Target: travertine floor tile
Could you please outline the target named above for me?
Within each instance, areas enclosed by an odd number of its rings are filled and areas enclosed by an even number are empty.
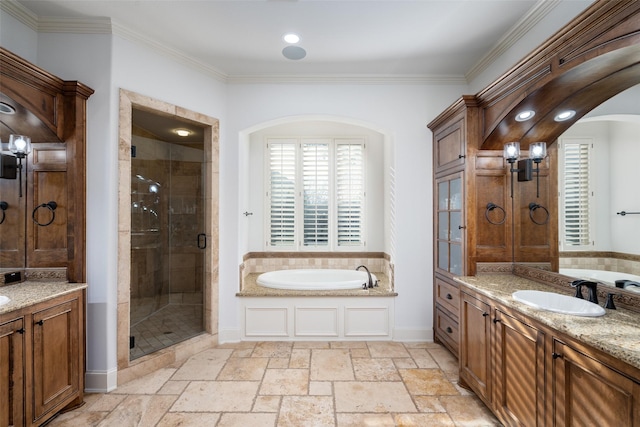
[[[230,358],[226,363],[216,379],[221,380],[235,380],[258,381],[262,379],[269,360],[268,358],[255,358]]]
[[[268,413],[270,414],[262,413],[224,413],[216,427],[271,427],[275,425],[277,414]]]
[[[407,388],[412,395],[459,395],[457,390],[445,376],[441,370],[437,369],[404,369],[399,371]]]
[[[220,371],[234,350],[231,349],[208,349],[192,357],[186,362],[182,366],[174,375],[171,380],[215,380]]]
[[[355,379],[359,381],[402,381],[392,360],[384,358],[375,359],[367,358],[353,358],[352,362],[355,374]]]
[[[183,427],[194,427],[215,426],[221,415],[217,413],[171,413],[171,412],[164,415],[164,416],[158,424],[157,427],[174,427],[178,426]]]
[[[382,412],[415,412],[417,410],[411,398],[402,382],[334,382],[334,389],[336,404],[336,412],[343,412],[358,413],[369,412],[379,413]]]
[[[47,425],[78,427],[143,427],[147,426],[168,427],[186,426],[209,427],[309,427],[320,426],[358,427],[415,426],[438,427],[454,426],[459,427],[500,426],[498,421],[474,394],[458,385],[458,360],[440,345],[431,343],[365,342],[266,342],[262,343],[236,343],[205,350],[183,361],[130,382],[107,394],[94,393],[85,395],[86,405],[68,413],[57,416]]]
[[[282,402],[277,425],[279,427],[335,427],[333,402],[332,398],[327,396],[284,396]]]
[[[337,427],[395,427],[396,425],[392,415],[390,414],[337,414]]]
[[[265,374],[259,392],[260,395],[307,395],[309,380],[309,373],[307,369],[268,369]]]
[[[129,382],[119,387],[111,393],[116,394],[151,394],[155,393],[162,388],[162,387],[176,371],[175,369],[159,369],[153,373]]]
[[[375,358],[379,357],[386,358],[393,358],[410,357],[410,355],[407,351],[402,343],[392,342],[369,342],[368,347],[371,354],[371,357]]]
[[[171,408],[171,412],[239,412],[250,411],[260,383],[259,382],[239,381],[195,381],[190,383],[182,394]]]
[[[443,396],[440,399],[444,408],[452,419],[457,427],[495,426],[501,425],[489,411],[483,403],[475,396]]]
[[[355,379],[349,351],[348,349],[335,349],[325,350],[321,349],[319,350],[313,350],[311,360],[311,370],[310,375],[312,380],[323,381],[346,381]]]

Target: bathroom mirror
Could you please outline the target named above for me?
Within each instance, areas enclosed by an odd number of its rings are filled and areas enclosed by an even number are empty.
[[[635,163],[640,156],[640,105],[637,101],[640,97],[640,85],[636,85],[614,96],[597,107],[558,137],[558,209],[559,273],[573,277],[591,279],[605,285],[614,286],[616,280],[628,280],[638,282],[640,259],[640,215],[630,212],[640,212],[640,193],[632,173],[636,168]],[[564,194],[576,190],[569,181],[573,175],[575,181],[578,159],[582,159],[588,179],[583,181],[589,208],[583,215],[589,215],[582,233],[575,233],[576,220],[571,218],[571,200],[564,202]],[[628,291],[640,294],[640,288],[629,283]]]

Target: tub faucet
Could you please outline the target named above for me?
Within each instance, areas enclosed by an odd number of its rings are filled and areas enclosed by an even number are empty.
[[[374,286],[371,273],[370,272],[368,268],[364,265],[361,265],[357,267],[356,270],[357,272],[360,268],[364,268],[367,273],[368,277],[368,288],[373,288]]]

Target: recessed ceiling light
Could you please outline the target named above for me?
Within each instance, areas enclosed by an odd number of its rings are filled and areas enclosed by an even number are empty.
[[[300,41],[300,37],[296,34],[292,33],[288,33],[283,36],[284,41],[288,43],[293,44],[297,43]]]
[[[528,120],[534,117],[535,115],[535,111],[531,110],[526,110],[517,114],[515,118],[516,121],[521,122]]]
[[[557,114],[554,118],[555,122],[560,122],[568,120],[574,117],[576,113],[574,110],[564,110]]]
[[[0,102],[0,113],[11,115],[15,114],[16,111],[14,107],[6,103],[2,102]]]
[[[176,132],[176,134],[182,137],[185,137],[190,135],[192,133],[188,130],[184,129],[178,129],[174,131]]]
[[[282,52],[285,57],[286,58],[292,60],[298,60],[303,59],[306,55],[306,51],[302,48],[298,46],[288,46],[284,48]]]

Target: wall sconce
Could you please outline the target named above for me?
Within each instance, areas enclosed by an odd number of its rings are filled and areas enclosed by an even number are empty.
[[[18,159],[18,164],[17,169],[19,181],[19,197],[22,197],[22,159],[26,157],[31,151],[31,141],[29,137],[22,135],[18,135],[10,134],[9,149]]]
[[[529,149],[529,157],[536,165],[536,184],[537,198],[539,198],[539,165],[546,156],[547,149],[546,146],[546,142],[535,142],[530,144]]]
[[[513,174],[517,172],[518,174],[518,181],[532,181],[532,164],[536,162],[537,197],[539,197],[539,165],[546,156],[546,142],[536,142],[529,145],[529,159],[518,160],[520,153],[520,146],[519,142],[509,142],[504,144],[503,156],[510,165],[511,181],[511,196],[513,199]],[[514,168],[514,164],[517,160],[518,163],[517,168]]]

